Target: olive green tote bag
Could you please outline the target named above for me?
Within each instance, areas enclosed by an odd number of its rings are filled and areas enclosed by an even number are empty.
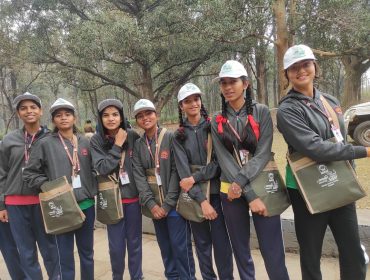
[[[60,234],[75,230],[81,227],[85,219],[85,215],[80,208],[76,200],[73,190],[66,177],[64,176],[55,180],[44,183],[41,187],[42,193],[39,194],[40,204],[41,209],[46,233],[51,234]]]
[[[205,219],[203,215],[203,212],[199,203],[195,200],[191,198],[187,192],[185,192],[181,189],[178,200],[176,210],[184,219],[195,222],[203,222]],[[209,202],[210,196],[210,181],[206,181],[204,182],[198,182],[197,184],[200,188],[202,192]],[[207,166],[211,162],[212,149],[212,141],[210,133],[208,133],[207,162],[206,160]],[[203,166],[191,165],[191,172],[193,173],[199,170]]]
[[[256,194],[264,203],[267,209],[267,216],[271,217],[272,216],[279,215],[285,211],[290,205],[290,201],[287,189],[274,159],[274,153],[271,154],[271,159],[257,177],[250,183],[253,189]]]
[[[97,179],[98,183],[97,203],[96,212],[97,216],[96,217],[98,221],[104,224],[115,224],[119,222],[124,216],[122,204],[121,199],[121,194],[119,184],[117,179],[112,176],[98,175]]]

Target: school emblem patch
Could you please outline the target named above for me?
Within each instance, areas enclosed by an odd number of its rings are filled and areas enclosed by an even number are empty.
[[[169,155],[169,151],[167,150],[163,150],[162,152],[161,150],[160,157],[162,159],[168,159]]]
[[[88,149],[86,148],[82,148],[81,151],[81,155],[86,156],[88,155]]]
[[[338,114],[343,114],[341,109],[342,108],[338,106],[334,108],[335,112]]]

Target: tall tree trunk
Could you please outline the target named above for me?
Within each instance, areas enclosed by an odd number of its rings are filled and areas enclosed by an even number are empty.
[[[351,55],[346,55],[341,59],[345,69],[344,84],[344,94],[342,98],[342,107],[346,108],[360,101],[359,97],[361,96],[361,78],[364,73],[369,69],[370,65],[370,60],[365,63],[359,57]]]
[[[275,17],[276,27],[277,39],[275,43],[276,51],[277,64],[278,76],[278,82],[277,86],[280,98],[284,93],[284,87],[286,80],[284,73],[283,66],[283,59],[285,51],[288,49],[288,32],[286,20],[285,1],[283,0],[275,0],[274,2],[273,9]]]
[[[255,60],[256,62],[256,66],[257,94],[257,99],[259,103],[262,103],[268,105],[267,87],[266,86],[267,82],[266,75],[266,66],[265,57],[261,55],[257,55]]]
[[[17,78],[15,73],[12,69],[10,72],[10,77],[12,93],[12,101],[17,95]],[[14,116],[15,128],[19,128],[20,122],[19,124],[19,119],[16,113]],[[14,113],[14,110],[12,109],[12,113]],[[11,103],[10,106],[12,108],[12,105]]]

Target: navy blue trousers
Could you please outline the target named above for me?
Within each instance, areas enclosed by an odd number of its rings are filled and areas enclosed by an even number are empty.
[[[80,279],[87,280],[92,280],[94,279],[93,238],[95,215],[95,207],[93,206],[82,211],[86,217],[82,227],[76,230],[62,234],[56,236],[62,276],[62,280],[75,280],[74,245],[75,238],[80,260],[80,268],[81,274]]]
[[[28,279],[37,280],[42,278],[42,273],[38,259],[37,242],[49,279],[60,279],[60,270],[56,243],[54,235],[46,234],[41,213],[40,204],[36,205],[20,205],[22,206],[7,205],[7,209],[9,218],[9,222],[12,233],[19,252],[22,268]]]
[[[153,220],[158,243],[160,248],[161,254],[165,269],[165,275],[168,280],[195,280],[195,267],[192,250],[190,226],[187,221],[180,216],[173,209],[168,215],[168,216],[159,220]]]
[[[260,215],[254,214],[252,216],[256,232],[261,253],[264,260],[266,270],[268,274],[270,280],[289,280],[287,269],[285,263],[285,253],[284,244],[282,236],[281,223],[280,216],[266,217]]]
[[[203,280],[217,280],[217,277],[214,271],[212,263],[212,248],[213,246],[215,261],[219,278],[219,279],[226,280],[233,280],[233,266],[232,251],[230,242],[226,227],[222,210],[221,201],[219,194],[212,194],[210,197],[210,203],[218,214],[218,216],[215,220],[209,221],[207,220],[201,223],[190,222],[197,254],[202,277]]]
[[[235,199],[230,202],[227,198],[227,194],[221,193],[222,208],[231,243],[239,274],[241,280],[255,280],[255,270],[253,261],[251,256],[250,245],[250,222],[249,207],[244,198]]]
[[[338,247],[340,270],[340,279],[345,280],[364,280],[366,277],[366,267],[364,253],[361,247],[357,221],[356,208],[354,203],[335,209],[321,213],[315,214],[311,214],[308,210],[304,201],[298,190],[294,189],[288,188],[289,194],[293,208],[296,234],[300,249],[300,258],[302,277],[303,280],[321,280],[322,276],[320,268],[320,264],[323,241],[327,227],[329,226],[331,230]]]
[[[119,223],[107,226],[108,239],[109,243],[109,251],[112,270],[112,280],[122,280],[125,268],[125,258],[126,248],[127,246],[128,260],[128,267],[131,280],[141,280],[143,275],[142,270],[142,219],[141,208],[138,201],[133,203],[125,204],[122,205],[124,213],[124,218]]]
[[[2,254],[10,276],[14,280],[21,280],[26,279],[26,277],[21,266],[20,261],[19,253],[12,235],[9,223],[4,223],[0,222],[0,249]]]

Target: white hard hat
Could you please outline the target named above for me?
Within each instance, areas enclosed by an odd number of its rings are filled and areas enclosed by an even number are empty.
[[[75,108],[73,104],[70,102],[62,98],[58,98],[51,106],[49,111],[52,115],[56,110],[61,109],[69,109],[75,112]]]
[[[301,44],[299,45],[295,45],[289,48],[286,52],[284,56],[284,60],[283,62],[284,66],[284,70],[288,69],[290,66],[297,62],[304,60],[316,60],[316,59],[310,47],[309,47],[305,45]]]
[[[248,77],[247,71],[241,63],[235,60],[230,60],[226,61],[221,68],[220,73],[219,71],[219,76],[215,79],[213,80],[218,80],[225,77],[234,78],[239,78],[243,76]]]
[[[189,96],[195,94],[203,95],[203,93],[201,91],[195,84],[191,83],[188,83],[186,84],[180,88],[179,92],[178,93],[178,97],[177,95],[178,102],[180,102]]]
[[[133,112],[134,116],[135,116],[142,111],[148,110],[152,111],[156,111],[154,104],[149,100],[147,99],[141,99],[137,101],[134,106],[134,110]]]

